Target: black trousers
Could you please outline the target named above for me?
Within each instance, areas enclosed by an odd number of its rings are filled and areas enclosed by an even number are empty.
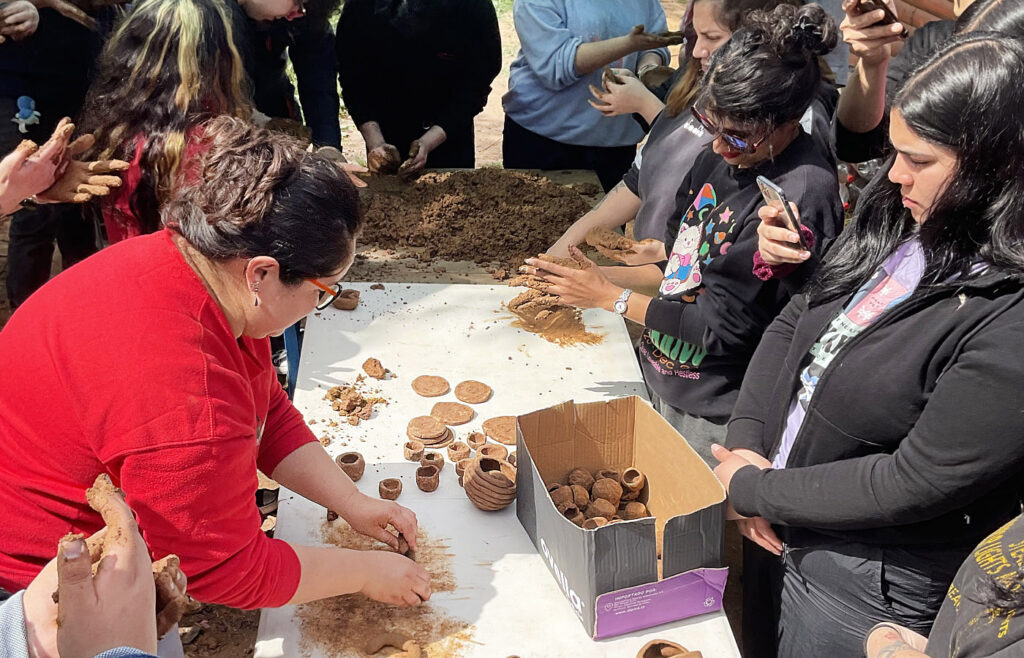
[[[461,124],[450,125],[446,130],[446,140],[429,154],[426,166],[430,168],[475,168],[475,138],[473,120]],[[382,119],[378,122],[383,136],[387,143],[394,145],[403,159],[407,158],[412,141],[420,138],[427,130],[421,122],[404,119]]]
[[[528,130],[506,116],[503,133],[503,163],[505,168],[553,170],[568,169],[587,169],[595,171],[606,193],[618,184],[629,169],[636,155],[636,145],[612,147],[581,146],[561,143]]]

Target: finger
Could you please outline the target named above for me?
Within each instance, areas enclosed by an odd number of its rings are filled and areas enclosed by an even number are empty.
[[[789,247],[783,244],[775,243],[770,243],[765,245],[765,249],[762,250],[762,257],[767,253],[770,257],[765,259],[770,264],[780,264],[784,263],[797,264],[804,262],[810,258],[810,252],[797,248]]]
[[[721,463],[726,461],[733,456],[731,451],[716,443],[713,443],[711,447],[713,456]]]
[[[4,168],[11,172],[16,171],[22,167],[28,158],[38,150],[38,146],[31,140],[23,140],[10,155],[4,158]]]
[[[766,541],[772,545],[778,552],[777,554],[781,554],[784,547],[774,530],[769,524],[764,523],[764,528],[761,532]]]
[[[374,525],[365,533],[366,535],[384,543],[396,550],[399,548],[399,544],[397,536],[393,533],[379,526]]]
[[[83,193],[90,194],[93,196],[107,196],[110,192],[110,188],[100,185],[94,185],[86,183],[78,185],[77,190],[76,188],[77,193]]]
[[[95,596],[92,586],[92,577],[91,562],[85,541],[79,538],[62,540],[59,546],[57,566],[59,607],[58,621],[68,609],[76,610],[91,609],[95,603]]]
[[[429,580],[429,578],[419,579],[414,585],[413,590],[419,600],[423,602],[429,601],[432,591]]]
[[[65,117],[61,119],[51,136],[47,141],[39,150],[37,154],[40,159],[46,158],[56,163],[63,158],[67,149],[71,134],[74,132],[74,124],[72,124],[70,118]]]
[[[591,93],[596,99],[601,100],[604,105],[608,103],[603,99],[607,94],[607,92],[598,88],[592,84],[589,84],[588,87]]]
[[[758,228],[758,234],[765,239],[773,242],[787,244],[785,243],[794,244],[799,242],[799,236],[788,228],[784,226],[770,224],[764,221]]]
[[[346,172],[350,180],[356,188],[364,188],[369,185],[352,172]]]
[[[113,172],[124,171],[128,170],[132,165],[124,160],[108,160],[94,161],[87,163],[86,168],[90,173],[105,174]]]
[[[79,192],[79,193],[74,194],[71,200],[71,203],[82,204],[90,202],[93,198],[91,194]]]
[[[122,186],[122,180],[119,176],[105,175],[95,175],[93,176],[89,176],[86,180],[86,184],[93,186],[100,186],[109,188],[114,187],[114,188]]]
[[[777,547],[771,542],[766,539],[760,532],[755,529],[752,532],[752,540],[766,550],[776,555],[781,555],[781,546]]]
[[[84,134],[75,139],[69,146],[69,151],[72,157],[76,157],[91,148],[95,143],[95,137],[91,134]]]
[[[528,273],[539,275],[541,271],[564,277],[570,275],[574,270],[545,260],[530,258],[525,261],[528,265],[532,267],[533,271]]]
[[[410,510],[396,504],[397,510],[392,516],[390,523],[399,531],[408,543],[411,550],[417,550],[417,542],[416,537],[418,529],[418,523],[416,515]]]
[[[596,266],[596,264],[584,255],[582,251],[576,245],[571,245],[569,248],[570,257],[586,269]]]

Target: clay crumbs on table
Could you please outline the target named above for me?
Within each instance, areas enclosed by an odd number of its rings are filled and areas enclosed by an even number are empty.
[[[347,419],[350,425],[357,426],[363,420],[368,420],[377,405],[386,405],[390,402],[383,397],[373,395],[365,389],[365,375],[359,375],[353,384],[336,386],[329,389],[324,399],[331,403],[332,409]]]
[[[363,648],[367,638],[379,633],[394,632],[405,634],[417,642],[431,658],[456,657],[472,637],[474,627],[467,622],[457,619],[427,603],[409,608],[399,608],[372,600],[360,594],[329,598],[297,606],[296,615],[300,625],[302,654],[309,657],[315,647],[326,656],[367,656]],[[425,568],[430,575],[433,593],[454,591],[456,586],[447,545],[420,530],[417,536],[418,550],[415,555],[416,562]],[[362,550],[392,550],[384,544],[356,532],[343,519],[322,524],[322,538],[326,543],[341,547]]]

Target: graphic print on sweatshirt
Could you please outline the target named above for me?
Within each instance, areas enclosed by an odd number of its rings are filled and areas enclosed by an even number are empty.
[[[678,300],[684,303],[693,303],[703,290],[702,270],[717,256],[727,252],[732,243],[730,239],[736,227],[731,208],[718,206],[716,190],[710,183],[705,183],[681,220],[679,232],[673,246],[659,291],[663,298]],[[698,369],[707,353],[703,346],[692,344],[651,329],[641,338],[640,351],[660,373],[699,380]]]

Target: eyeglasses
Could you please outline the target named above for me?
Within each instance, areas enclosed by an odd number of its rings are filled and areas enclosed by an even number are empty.
[[[755,142],[750,142],[745,136],[741,136],[727,132],[713,124],[709,119],[695,108],[691,106],[691,112],[693,116],[708,132],[716,137],[720,137],[732,148],[739,152],[750,154],[755,153],[757,149],[772,133],[771,131],[760,139]]]
[[[342,293],[341,282],[336,283],[332,286],[328,286],[315,279],[305,279],[311,283],[322,291],[315,309],[318,310],[324,310],[334,302]]]

